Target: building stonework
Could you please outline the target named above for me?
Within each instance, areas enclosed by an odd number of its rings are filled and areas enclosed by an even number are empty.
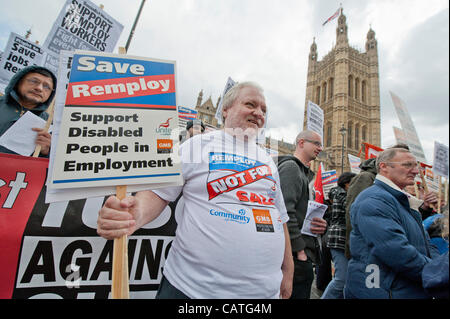
[[[211,96],[204,102],[203,101],[203,89],[199,94],[196,105],[195,110],[197,110],[198,111],[197,118],[201,120],[204,124],[213,128],[221,128],[221,125],[219,125],[217,120],[215,117],[216,111],[219,101],[220,100],[218,100],[216,105],[213,104]]]
[[[341,160],[344,155],[344,171],[350,171],[347,154],[358,155],[362,141],[381,147],[380,121],[379,67],[378,63],[377,42],[375,38],[375,32],[370,28],[367,34],[365,52],[360,52],[348,44],[348,27],[346,23],[346,18],[341,9],[336,30],[336,44],[328,54],[318,61],[317,46],[314,39],[309,53],[304,120],[303,127],[306,128],[306,115],[308,101],[312,101],[324,110],[324,127],[323,138],[324,150],[317,160],[313,162],[311,168],[315,171],[321,161],[327,170],[334,169],[341,173]],[[342,143],[343,139],[340,130],[342,126],[347,130],[344,139],[344,154],[342,150]]]

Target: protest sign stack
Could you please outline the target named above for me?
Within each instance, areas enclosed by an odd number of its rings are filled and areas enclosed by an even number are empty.
[[[2,55],[2,68],[9,62],[6,69],[11,72],[2,79],[6,82],[23,67],[34,64],[46,66],[57,74],[58,86],[55,95],[50,159],[15,155],[1,154],[0,181],[0,260],[1,277],[0,298],[114,298],[111,286],[115,277],[115,244],[98,236],[96,222],[99,210],[106,199],[106,195],[117,194],[118,188],[130,192],[180,184],[181,176],[178,154],[178,116],[176,104],[176,62],[104,53],[114,51],[123,26],[90,1],[67,0],[43,46],[12,33],[8,46]],[[154,298],[162,276],[162,269],[175,234],[175,206],[170,204],[156,220],[144,226],[125,241],[127,253],[122,256],[121,265],[124,269],[130,298]]]
[[[182,130],[186,129],[186,125],[188,121],[197,119],[198,111],[185,107],[179,106],[178,109],[179,126],[180,130]]]
[[[85,50],[105,52],[113,52],[124,26],[92,2],[88,0],[66,0],[64,5],[53,25],[43,45],[47,52],[43,65],[56,72],[58,65],[58,58],[61,50],[71,51],[78,50]]]
[[[12,76],[23,68],[32,65],[37,65],[46,67],[51,70],[56,74],[58,70],[59,55],[62,50],[73,51],[78,49],[83,50],[106,52],[113,52],[124,26],[91,1],[87,0],[76,1],[74,0],[66,0],[64,5],[53,25],[42,46],[13,32],[11,34],[4,50],[0,64],[0,83],[7,83],[12,77]]]
[[[4,82],[8,82],[16,73],[25,67],[33,65],[41,65],[44,57],[44,49],[39,45],[15,33],[11,33],[0,62],[0,77]]]

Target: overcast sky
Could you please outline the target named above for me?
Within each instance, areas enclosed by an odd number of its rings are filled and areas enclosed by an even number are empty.
[[[414,122],[428,161],[432,165],[434,141],[449,145],[449,0],[342,0],[338,1],[324,0],[147,0],[128,52],[132,55],[162,59],[175,60],[177,64],[177,105],[194,108],[198,94],[203,89],[205,101],[210,95],[215,104],[222,91],[229,75],[236,81],[252,80],[257,82],[264,88],[269,112],[268,125],[270,136],[292,143],[302,127],[305,102],[306,77],[309,48],[315,36],[320,59],[331,50],[335,42],[337,19],[323,26],[323,22],[336,11],[341,3],[347,19],[349,43],[363,52],[369,25],[374,30],[378,44],[380,79],[382,147],[389,147],[395,143],[392,126],[401,127],[388,91],[394,92],[404,101]],[[11,31],[24,36],[28,28],[32,30],[31,40],[38,40],[42,45],[66,0],[0,0],[0,50],[4,49]],[[91,0],[98,5],[103,4],[106,12],[125,26],[117,46],[125,46],[141,0]]]

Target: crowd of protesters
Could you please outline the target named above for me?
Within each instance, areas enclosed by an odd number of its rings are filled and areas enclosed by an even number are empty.
[[[206,133],[203,122],[192,121],[187,124],[188,139],[182,143],[180,152],[184,185],[153,191],[143,191],[121,200],[114,196],[110,197],[99,212],[98,223],[98,234],[108,239],[130,235],[140,227],[156,218],[169,203],[178,202],[183,193],[183,206],[177,219],[177,234],[166,262],[157,298],[278,298],[309,299],[314,279],[314,269],[325,264],[324,251],[329,250],[335,275],[323,289],[322,299],[363,298],[449,298],[448,276],[448,203],[443,203],[439,208],[437,194],[421,192],[418,199],[412,189],[420,167],[406,145],[397,145],[381,152],[378,157],[362,162],[360,174],[345,172],[340,175],[336,187],[329,192],[330,203],[327,217],[311,219],[311,236],[301,232],[311,198],[311,183],[314,177],[309,165],[322,151],[321,135],[307,130],[299,133],[295,142],[295,152],[291,155],[278,157],[275,161],[256,144],[254,137],[265,124],[267,108],[262,88],[254,82],[244,82],[234,86],[224,97],[223,108],[224,130]],[[50,71],[40,67],[25,68],[14,77],[0,101],[2,116],[0,134],[4,133],[25,112],[30,111],[46,119],[45,111],[53,97],[56,79]],[[219,194],[214,201],[200,185],[209,184],[212,175],[217,181],[231,176],[225,170],[242,169],[241,181],[244,185]],[[219,169],[213,171],[211,163],[191,163],[192,152],[200,150],[204,159],[210,157],[217,145],[238,164],[222,161]],[[37,128],[36,144],[42,146],[41,155],[48,157],[51,135]],[[266,201],[250,209],[248,195]],[[264,178],[255,179],[256,173],[265,172]],[[257,159],[258,169],[248,164]],[[248,160],[249,149],[256,158]],[[1,148],[0,152],[11,152]]]

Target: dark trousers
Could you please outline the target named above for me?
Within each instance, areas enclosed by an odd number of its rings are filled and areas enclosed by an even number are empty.
[[[157,293],[155,299],[191,299],[175,287],[163,276]]]
[[[321,259],[320,257],[320,262],[316,267],[316,286],[319,290],[324,291],[329,283],[332,279],[332,268],[331,264],[332,258],[330,249],[324,243],[322,249],[320,253]]]
[[[298,260],[295,256],[294,258],[294,271],[293,288],[292,292],[291,299],[310,299],[311,289],[312,283],[314,279],[313,265],[310,259],[303,261]]]

